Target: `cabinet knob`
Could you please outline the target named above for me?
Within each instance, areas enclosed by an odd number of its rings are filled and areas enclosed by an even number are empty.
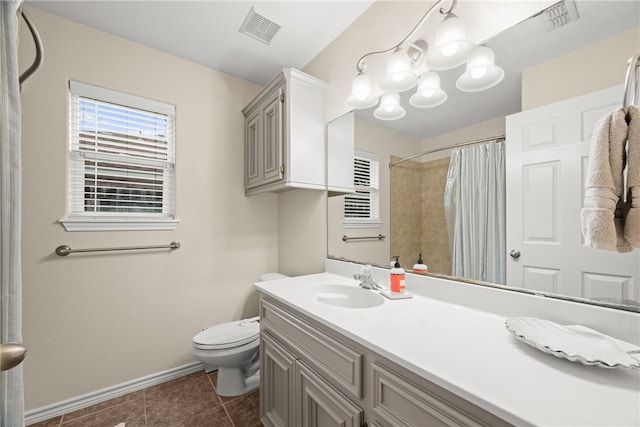
[[[510,251],[510,256],[515,259],[519,258],[521,255],[520,251],[519,251],[516,249]]]

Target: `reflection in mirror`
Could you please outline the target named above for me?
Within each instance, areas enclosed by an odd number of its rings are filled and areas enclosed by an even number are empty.
[[[485,43],[496,52],[496,60],[505,70],[506,76],[500,85],[485,92],[456,98],[454,90],[441,107],[408,112],[405,118],[390,123],[373,119],[372,110],[357,110],[355,120],[356,148],[380,155],[380,228],[345,228],[343,216],[343,196],[328,198],[328,257],[388,267],[392,257],[398,255],[404,268],[410,270],[421,252],[429,273],[482,283],[506,284],[509,288],[553,295],[640,312],[640,251],[618,254],[584,247],[581,242],[580,215],[591,133],[597,120],[622,103],[623,87],[627,59],[640,51],[640,3],[624,1],[576,1],[579,19],[549,32],[537,15],[507,30]],[[471,247],[456,247],[446,217],[447,184],[451,164],[464,153],[460,147],[454,154],[451,147],[463,142],[505,135],[503,163],[505,189],[493,191],[505,201],[504,220],[483,232],[487,238],[477,252],[486,257],[489,252],[498,254],[498,260],[480,267],[480,273],[472,273],[456,265],[455,254],[460,251],[470,258]],[[555,140],[564,152],[549,152],[553,159],[540,157],[540,151],[529,159],[531,149],[521,149],[525,132],[542,146]],[[568,137],[562,117],[577,103],[575,114],[582,120],[575,137]],[[341,236],[371,236],[379,234],[387,236],[385,240],[342,241]],[[461,68],[442,74],[443,89],[453,84]],[[488,201],[488,186],[473,191],[477,200]],[[481,212],[468,213],[469,217],[497,219],[504,216]],[[484,143],[470,146],[474,150],[489,150],[489,144]],[[564,179],[567,169],[576,172],[572,179]],[[384,166],[426,152],[389,168]],[[565,240],[570,235],[579,240],[567,246]],[[580,110],[586,103],[594,103],[592,109]],[[605,265],[608,269],[599,272],[597,265]],[[491,269],[498,269],[498,275],[487,273]],[[490,252],[486,245],[496,247]]]

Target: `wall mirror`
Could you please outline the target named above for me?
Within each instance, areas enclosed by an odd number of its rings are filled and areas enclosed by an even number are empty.
[[[640,249],[624,255],[582,247],[580,242],[554,259],[553,266],[531,261],[530,255],[536,250],[510,243],[509,219],[500,215],[490,214],[500,222],[489,232],[493,237],[504,231],[504,247],[500,248],[504,272],[502,279],[486,274],[481,279],[457,273],[452,264],[452,244],[445,217],[445,197],[453,146],[461,143],[507,135],[503,148],[508,153],[514,143],[510,140],[506,117],[538,109],[565,99],[605,91],[609,97],[604,106],[581,115],[589,118],[591,125],[610,110],[622,104],[627,59],[640,51],[640,3],[625,1],[576,1],[577,19],[551,31],[544,23],[544,13],[533,16],[485,42],[496,52],[496,63],[503,67],[506,75],[501,84],[487,91],[464,95],[456,94],[455,80],[464,70],[464,66],[441,73],[441,84],[450,97],[444,105],[428,109],[407,109],[407,115],[399,120],[385,122],[373,118],[373,108],[355,111],[355,149],[377,154],[380,160],[379,177],[379,226],[372,227],[344,224],[344,195],[328,197],[328,257],[389,268],[391,258],[398,255],[404,268],[410,270],[421,252],[430,274],[481,284],[504,286],[515,291],[530,292],[633,311],[640,311]],[[564,268],[584,256],[582,250],[589,250],[594,263],[611,264],[614,258],[616,266],[601,275],[596,269],[581,267],[569,275]],[[577,231],[581,239],[579,206],[573,213],[559,203],[555,209],[571,218],[568,226],[553,224],[555,237]],[[515,199],[507,190],[504,197],[506,206],[524,206],[526,211],[518,216],[543,217],[546,212],[537,213],[536,196]],[[579,61],[576,74],[555,79],[553,67],[573,60]],[[596,53],[610,50],[621,49],[624,60],[611,63]],[[584,175],[590,136],[581,141],[583,147],[577,164]],[[505,181],[514,183],[513,170],[507,154],[505,158]],[[543,182],[550,177],[542,173],[527,175],[534,184]],[[550,238],[545,248],[554,248],[564,245],[562,239]],[[584,82],[585,90],[571,93],[573,83],[579,86]],[[573,193],[581,202],[583,182]],[[600,86],[590,89],[590,82],[601,79]],[[412,91],[401,94],[405,106]],[[572,95],[563,98],[565,89]],[[388,167],[409,157],[412,159]],[[521,176],[518,186],[524,189]],[[603,73],[613,77],[602,78]]]

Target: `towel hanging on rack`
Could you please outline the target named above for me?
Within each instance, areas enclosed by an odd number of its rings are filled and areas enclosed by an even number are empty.
[[[640,248],[640,106],[632,105],[627,108],[627,116],[629,117],[627,147],[628,152],[627,165],[627,202],[629,209],[625,216],[624,225],[624,235],[626,239],[633,248]]]
[[[636,248],[640,248],[640,107],[635,105],[640,97],[640,52],[629,59],[625,82],[623,106],[609,113],[596,124],[590,148],[584,204],[581,214],[582,230],[586,246],[620,252],[629,252]],[[626,167],[626,183],[623,175]]]
[[[628,252],[633,249],[624,236],[624,187],[623,172],[625,165],[625,147],[628,131],[628,126],[625,118],[626,112],[624,108],[619,108],[609,113],[596,124],[590,148],[584,203],[581,213],[582,230],[585,241],[585,246],[620,252]]]

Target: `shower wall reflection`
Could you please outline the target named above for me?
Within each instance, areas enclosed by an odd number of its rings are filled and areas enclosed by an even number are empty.
[[[391,235],[390,250],[392,256],[399,255],[405,269],[410,269],[416,262],[420,253],[430,273],[451,275],[451,262],[444,207],[444,195],[450,158],[445,157],[421,163],[417,161],[410,160],[394,166],[390,172],[391,186]],[[399,157],[391,156],[391,163],[401,160]]]

